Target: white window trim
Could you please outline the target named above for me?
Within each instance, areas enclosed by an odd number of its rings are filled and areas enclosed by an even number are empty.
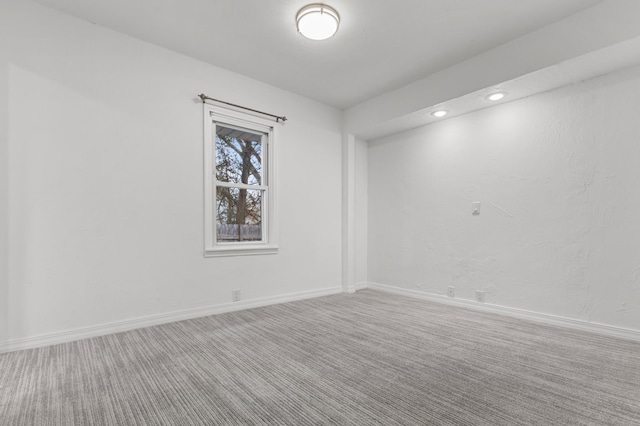
[[[276,128],[271,121],[242,112],[209,104],[204,104],[204,201],[205,257],[274,254],[278,253],[278,241],[276,160]],[[220,243],[216,242],[215,211],[215,161],[214,150],[216,123],[237,126],[264,133],[268,136],[266,155],[266,184],[268,188],[263,204],[263,241],[238,243],[232,242]]]

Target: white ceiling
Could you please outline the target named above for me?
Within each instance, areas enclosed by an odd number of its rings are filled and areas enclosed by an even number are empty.
[[[303,0],[36,0],[41,3],[95,23],[176,51],[211,64],[236,72],[341,109],[345,109],[433,74],[599,3],[593,0],[326,0],[340,13],[342,20],[339,31],[335,37],[326,41],[311,41],[297,34],[294,20],[296,12],[311,1]]]

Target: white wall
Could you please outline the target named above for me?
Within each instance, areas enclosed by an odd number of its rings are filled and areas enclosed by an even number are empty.
[[[8,324],[3,339],[12,340],[194,308],[231,302],[231,289],[242,288],[243,299],[256,299],[337,287],[341,285],[341,112],[281,90],[76,19],[28,1],[9,0],[0,5],[1,26],[10,40],[2,54],[0,90],[8,90],[8,96],[1,96],[0,123],[8,119],[9,175],[9,282],[0,276],[1,308]],[[202,106],[195,96],[200,93],[289,117],[279,132],[280,253],[273,256],[236,257],[208,259],[203,258]],[[0,146],[0,238],[6,223],[5,173],[6,145],[2,136]],[[0,271],[6,256],[4,245],[0,245]]]
[[[350,134],[344,134],[343,139],[343,222],[343,286],[345,291],[350,293],[367,286],[368,238],[368,196],[367,192],[368,182],[368,142],[357,138]]]
[[[0,101],[0,342],[6,341],[8,333],[8,232],[9,227],[8,202],[8,169],[9,165],[8,158],[8,106],[6,101]],[[6,100],[8,96],[8,67],[6,61],[0,60],[0,100]],[[2,24],[2,18],[0,18],[0,52],[5,52],[7,48],[8,37],[6,37],[5,28]]]
[[[500,105],[371,142],[369,146],[369,234],[368,281],[440,295],[446,294],[447,285],[456,287],[456,297],[473,300],[475,290],[485,290],[488,303],[640,331],[640,166],[640,66],[507,104]],[[471,216],[471,202],[482,201],[481,215]]]
[[[355,192],[354,190],[355,206],[355,285],[366,285],[367,281],[368,245],[368,142],[355,138],[355,159],[354,163],[355,169]]]

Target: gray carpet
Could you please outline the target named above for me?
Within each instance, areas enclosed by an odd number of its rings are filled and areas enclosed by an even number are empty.
[[[640,425],[640,344],[366,290],[353,295],[338,295],[191,320],[48,347],[0,355],[0,424],[5,425],[360,425]]]

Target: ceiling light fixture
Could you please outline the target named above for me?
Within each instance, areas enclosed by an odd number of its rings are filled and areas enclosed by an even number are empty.
[[[491,101],[497,101],[505,97],[506,94],[503,92],[497,92],[489,95],[485,98]]]
[[[307,38],[314,40],[323,40],[331,37],[337,32],[340,21],[339,15],[335,9],[323,4],[311,4],[304,7],[297,13],[296,18],[297,28],[300,33]]]
[[[433,112],[432,111],[431,115],[437,118],[440,118],[445,116],[448,112],[449,111],[443,110],[438,110]]]

